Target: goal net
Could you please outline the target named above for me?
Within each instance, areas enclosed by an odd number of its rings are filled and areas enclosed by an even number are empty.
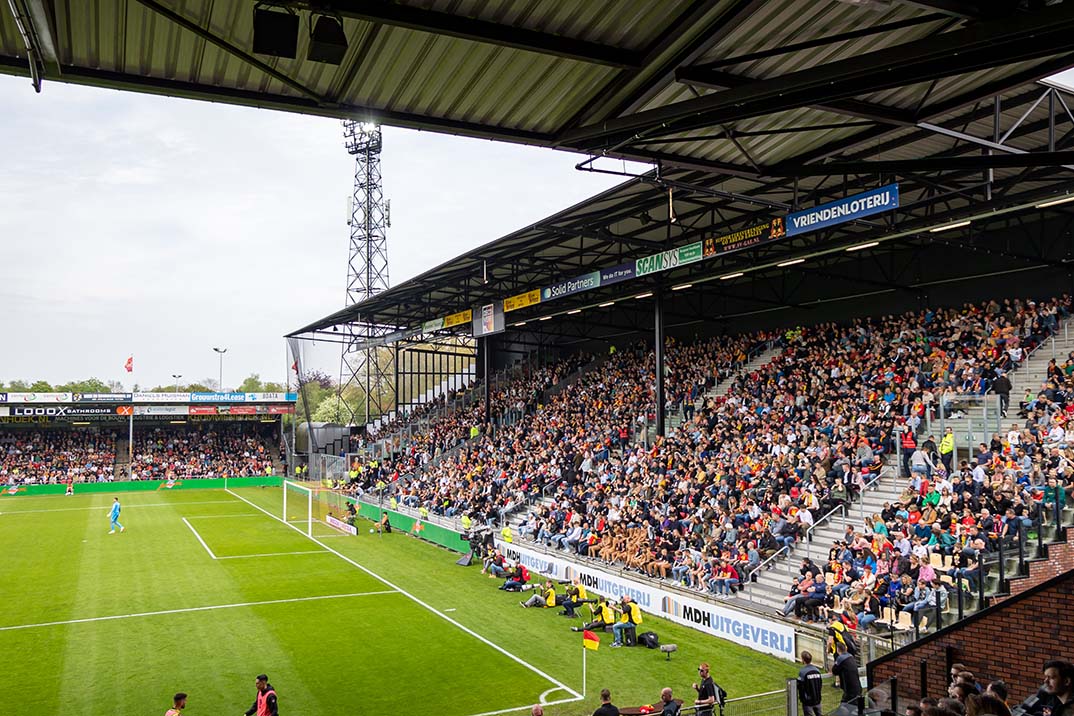
[[[286,523],[298,526],[309,536],[313,536],[314,504],[314,488],[285,479],[283,487],[283,519]]]

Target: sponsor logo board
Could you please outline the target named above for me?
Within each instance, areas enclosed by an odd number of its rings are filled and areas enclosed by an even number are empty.
[[[217,415],[218,413],[217,406],[214,405],[210,406],[189,406],[189,415]]]
[[[639,581],[586,564],[576,564],[552,555],[546,555],[517,544],[508,544],[497,538],[496,546],[505,556],[522,564],[532,571],[554,580],[578,578],[588,591],[614,598],[628,595],[637,603],[644,613],[662,617],[705,633],[737,643],[755,650],[792,661],[796,658],[795,645],[795,633],[793,627],[735,610],[711,604],[689,596],[665,591],[656,586]]]
[[[635,270],[636,266],[635,262],[629,262],[600,270],[600,285],[605,286],[631,279],[635,277]]]
[[[91,403],[98,402],[109,402],[114,403],[127,402],[131,402],[132,398],[132,393],[77,393],[72,393],[72,401],[78,403],[87,402]]]
[[[793,213],[787,215],[787,235],[791,236],[832,226],[894,209],[899,206],[899,191],[898,184],[891,184],[869,191],[854,195],[809,209]]]
[[[190,393],[190,402],[246,402],[246,394],[241,392],[213,392],[211,393]]]
[[[598,288],[601,284],[601,271],[595,271],[554,284],[541,290],[541,301],[547,301]]]
[[[504,299],[503,304],[503,308],[504,312],[509,312],[540,303],[541,299],[541,292],[538,288],[530,291]]]
[[[190,402],[191,396],[190,392],[138,392],[133,394],[133,401],[146,403],[150,402],[155,403],[165,403]]]
[[[470,323],[472,320],[472,309],[468,309],[448,316],[443,319],[443,328],[449,328],[466,323]]]
[[[326,523],[340,531],[353,535],[357,535],[357,529],[352,525],[346,523],[330,515],[326,517]]]

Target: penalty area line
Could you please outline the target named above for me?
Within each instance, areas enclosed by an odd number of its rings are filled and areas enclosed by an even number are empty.
[[[108,621],[206,611],[314,601],[392,594],[397,593],[396,589],[379,591],[317,596],[215,605],[126,614],[19,625],[5,626],[0,627],[0,631],[8,631]]]
[[[524,667],[535,673],[574,697],[570,701],[583,699],[581,694],[538,668],[515,655],[396,585],[361,564],[323,543],[318,539],[307,534],[300,529],[229,489],[224,489],[227,493],[276,520],[282,522],[318,545],[400,593],[434,614]]]
[[[187,518],[183,517],[182,520],[193,533],[196,538],[213,560],[217,560],[218,558],[212,551],[194,527],[188,520]]]

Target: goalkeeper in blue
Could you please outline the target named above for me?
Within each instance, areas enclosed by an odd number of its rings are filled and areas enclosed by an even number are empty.
[[[110,510],[110,519],[111,529],[109,534],[114,534],[118,526],[120,532],[125,532],[125,527],[118,522],[121,510],[121,506],[118,498],[116,496]]]

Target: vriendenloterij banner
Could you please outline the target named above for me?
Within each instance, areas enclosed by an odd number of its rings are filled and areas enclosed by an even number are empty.
[[[809,209],[789,214],[786,223],[787,236],[792,236],[828,227],[894,209],[899,206],[899,192],[897,184],[891,184],[870,191],[848,197]]]

